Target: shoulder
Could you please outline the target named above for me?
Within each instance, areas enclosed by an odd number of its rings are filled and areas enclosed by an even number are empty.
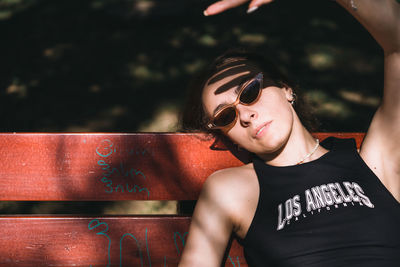
[[[234,232],[242,228],[243,222],[249,211],[252,211],[258,200],[259,188],[257,177],[252,163],[243,166],[225,169],[217,171],[208,177],[203,187],[200,199],[205,200],[211,205],[215,207],[219,207],[221,212],[227,216],[232,223]]]
[[[184,250],[181,259],[181,266],[220,266],[227,245],[232,232],[237,230],[235,207],[238,203],[238,196],[237,192],[240,192],[239,187],[244,185],[251,171],[250,165],[234,168],[218,171],[209,176],[204,184],[193,214]]]
[[[235,167],[219,170],[210,175],[205,182],[202,190],[211,193],[223,194],[228,196],[229,195],[238,193],[238,191],[242,191],[242,187],[246,187],[251,181],[257,178],[252,163],[238,167]]]

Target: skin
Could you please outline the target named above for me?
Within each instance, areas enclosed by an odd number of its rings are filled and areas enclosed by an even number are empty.
[[[292,100],[292,88],[280,88],[275,86],[271,86],[263,89],[259,100],[254,104],[249,106],[240,104],[236,106],[238,113],[238,119],[234,127],[230,130],[226,134],[232,141],[247,150],[257,154],[267,162],[272,165],[282,166],[287,165],[292,165],[298,162],[315,146],[316,142],[303,126],[289,101]],[[216,107],[221,104],[234,102],[237,96],[234,86],[224,93],[216,94],[217,89],[239,76],[241,76],[249,72],[242,72],[227,77],[211,85],[204,88],[202,99],[205,111],[210,117]],[[259,135],[255,136],[258,128],[268,122],[271,124]],[[294,145],[298,146],[302,139],[308,141],[303,144],[302,149],[293,149]],[[327,152],[324,148],[320,147],[317,152],[318,157]]]
[[[394,0],[368,0],[356,1],[357,11],[352,10],[348,1],[336,1],[355,17],[371,34],[382,47],[384,54],[384,84],[382,101],[372,120],[359,152],[362,158],[396,200],[400,203],[400,53],[400,5]],[[244,166],[217,171],[206,180],[194,212],[187,240],[179,266],[220,266],[225,249],[232,232],[236,233],[241,238],[245,237],[257,206],[259,191],[258,181],[252,163]],[[272,166],[286,166],[295,164],[314,148],[315,141],[302,125],[290,103],[291,97],[291,88],[282,88],[271,86],[263,89],[259,101],[251,106],[237,105],[239,117],[235,125],[226,135],[234,142],[248,150],[254,152]],[[234,87],[220,94],[215,94],[218,87],[229,82],[242,73],[238,73],[205,87],[202,97],[205,111],[211,115],[215,107],[222,103],[232,103],[236,98]],[[207,15],[214,15],[247,2],[242,0],[224,0],[213,4],[206,9]],[[254,129],[266,121],[273,121],[260,138],[254,138]],[[317,159],[326,153],[326,149],[321,147],[305,162]],[[254,1],[250,2],[249,7],[260,6],[272,1]]]

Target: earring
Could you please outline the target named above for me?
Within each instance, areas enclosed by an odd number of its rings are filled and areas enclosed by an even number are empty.
[[[297,97],[295,93],[292,93],[292,100],[289,101],[292,106],[294,105]]]
[[[357,7],[354,0],[350,0],[350,4],[352,9],[355,11],[357,11],[358,8]]]

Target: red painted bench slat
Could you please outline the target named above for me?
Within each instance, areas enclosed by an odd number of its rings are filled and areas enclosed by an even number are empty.
[[[226,150],[213,150],[209,148],[215,141],[206,139],[206,135],[196,134],[159,133],[109,134],[90,133],[86,134],[74,134],[62,133],[58,134],[36,133],[17,134],[3,133],[0,137],[0,182],[2,186],[1,200],[34,200],[39,201],[60,200],[71,201],[108,200],[193,200],[197,198],[204,180],[215,170],[244,164]],[[359,146],[365,134],[357,133],[318,133],[313,134],[321,140],[331,135],[344,138],[355,137]]]
[[[196,200],[206,177],[216,170],[244,164],[219,144],[214,144],[214,140],[206,140],[205,135],[195,134],[162,133],[136,134],[103,134],[99,133],[79,134],[51,134],[29,133],[22,134],[0,133],[0,180],[2,187],[0,201],[13,200],[32,200],[36,201],[55,200],[77,201],[100,200]],[[102,216],[98,217],[80,216],[56,216],[50,215],[45,217],[35,216],[0,216],[0,266],[176,266],[183,248],[191,217],[173,216]],[[246,267],[241,248],[235,239],[227,250],[225,266]],[[346,138],[355,137],[359,147],[365,134],[359,133],[314,133],[321,140],[329,136]],[[209,149],[212,145],[218,149]]]
[[[190,222],[190,217],[172,216],[122,216],[88,217],[61,216],[43,217],[34,216],[26,217],[9,217],[0,217],[0,266],[86,266],[152,266],[156,267],[169,266],[177,266],[187,233]],[[233,241],[225,266],[235,267],[242,266],[247,266],[241,248],[237,242]]]

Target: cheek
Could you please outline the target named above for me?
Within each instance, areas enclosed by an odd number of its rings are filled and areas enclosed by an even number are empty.
[[[289,103],[285,103],[286,99],[277,99],[270,98],[267,100],[261,101],[254,105],[254,108],[257,112],[256,122],[261,123],[270,120],[274,120],[265,139],[255,140],[249,136],[250,132],[241,126],[238,120],[235,125],[226,135],[235,143],[238,144],[249,151],[256,153],[263,153],[267,151],[273,152],[288,140],[291,132],[294,120],[293,111]]]
[[[293,112],[292,108],[290,104],[287,100],[284,95],[277,92],[272,93],[268,94],[261,98],[259,102],[256,103],[255,107],[258,113],[257,123],[258,123],[270,120],[274,120],[274,126],[272,130],[277,132],[281,132],[290,128],[293,123]]]
[[[276,130],[279,131],[284,131],[284,130],[292,127],[293,121],[293,113],[291,107],[287,105],[285,105],[271,111],[271,119],[273,119],[275,123]]]
[[[272,124],[270,136],[270,143],[275,144],[285,142],[289,137],[291,133],[293,127],[294,119],[292,107],[286,104],[286,106],[284,102],[282,106],[271,111],[271,118],[274,123]]]
[[[238,144],[243,144],[245,139],[248,138],[244,133],[243,135],[243,130],[240,130],[238,126],[236,124],[226,135],[233,143]]]

